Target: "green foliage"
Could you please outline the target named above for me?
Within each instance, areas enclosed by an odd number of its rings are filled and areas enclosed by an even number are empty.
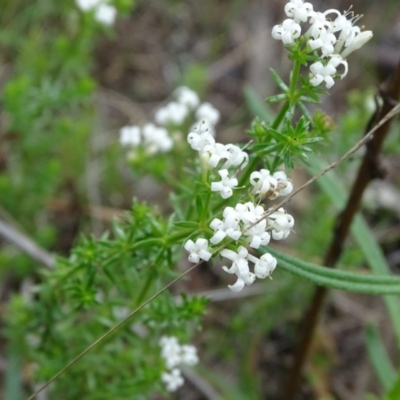
[[[85,348],[176,275],[173,268],[177,257],[167,253],[171,250],[164,239],[169,227],[161,217],[145,204],[136,202],[130,214],[113,224],[113,231],[99,239],[82,236],[68,259],[58,258],[55,269],[43,271],[43,281],[35,287],[34,291],[37,301],[33,302],[15,297],[9,308],[9,337],[17,338],[27,351],[28,359],[35,363],[35,379],[46,381],[81,350]],[[182,295],[178,305],[170,295],[160,295],[136,317],[127,322],[110,341],[103,343],[80,362],[77,368],[69,371],[52,386],[51,394],[63,393],[65,399],[77,396],[104,399],[114,396],[138,396],[144,398],[157,387],[160,391],[160,375],[162,367],[158,342],[162,335],[171,334],[187,339],[187,323],[198,325],[199,319],[204,313],[205,299]],[[117,374],[115,368],[116,364],[122,370]],[[77,384],[70,385],[71,380]]]
[[[318,104],[325,91],[312,86],[307,76],[302,76],[301,69],[317,59],[304,38],[288,48],[294,67],[288,84],[272,69],[271,74],[280,91],[262,103],[249,87],[244,91],[248,107],[256,117],[249,131],[253,141],[248,145],[249,161],[237,167],[238,184],[231,198],[223,200],[210,188],[220,178],[205,159],[197,159],[183,135],[191,128],[194,112],[181,124],[171,124],[166,128],[174,135],[175,147],[168,153],[154,154],[141,144],[126,155],[135,181],[149,175],[168,193],[162,201],[166,216],[157,208],[135,199],[131,210],[119,219],[112,220],[111,228],[100,237],[81,234],[68,257],[57,257],[54,269],[35,271],[33,287],[22,295],[14,295],[8,303],[5,334],[10,344],[9,356],[12,374],[7,376],[7,392],[10,398],[21,397],[22,367],[32,371],[29,377],[33,382],[47,382],[86,348],[91,350],[59,376],[48,389],[50,398],[120,399],[125,398],[148,399],[155,391],[167,395],[159,377],[166,369],[160,354],[159,340],[164,335],[172,335],[187,343],[195,329],[201,329],[201,319],[206,313],[207,299],[186,294],[182,289],[164,290],[180,273],[177,267],[182,258],[182,244],[188,239],[212,236],[210,222],[220,217],[224,208],[242,202],[261,203],[263,197],[246,188],[250,174],[260,165],[274,173],[282,164],[288,173],[301,162],[314,173],[326,164],[311,154],[323,151],[330,134],[330,149],[334,158],[349,146],[365,121],[366,104],[362,105],[363,95],[355,92],[350,100],[353,107],[337,125],[322,111],[309,112],[308,106]],[[4,87],[1,97],[7,119],[6,134],[0,139],[10,157],[0,175],[1,206],[9,217],[18,221],[26,230],[36,232],[36,242],[51,249],[58,236],[47,209],[52,199],[66,190],[85,203],[83,173],[87,159],[89,136],[95,124],[93,100],[97,84],[91,73],[95,43],[100,34],[113,35],[112,29],[99,25],[92,12],[82,13],[71,0],[54,1],[46,0],[26,6],[19,0],[5,2],[1,20],[8,28],[0,33],[0,43],[5,61],[15,58],[11,75]],[[238,383],[233,387],[222,379],[200,369],[227,398],[260,398],[260,376],[252,366],[256,345],[285,318],[299,318],[299,306],[312,286],[297,283],[297,275],[315,284],[337,289],[376,295],[400,294],[400,278],[392,276],[377,243],[361,217],[357,217],[353,227],[353,235],[360,249],[351,249],[343,259],[353,265],[352,272],[325,268],[268,248],[260,248],[260,252],[269,252],[278,258],[280,269],[291,273],[266,284],[268,295],[244,304],[222,327],[235,335],[227,335],[225,344],[208,351],[225,362],[238,358]],[[367,346],[388,400],[393,400],[399,396],[399,381],[376,332],[370,329],[367,333]],[[323,209],[343,207],[345,192],[332,173],[320,180],[320,185],[326,196],[315,199],[312,206]],[[302,250],[311,255],[325,244],[326,233],[333,223],[328,213],[308,227],[312,232]],[[26,256],[16,256],[4,248],[0,253],[0,266],[3,274],[13,260],[14,275],[28,276],[33,265]],[[206,70],[201,64],[191,64],[178,80],[202,93],[206,87]],[[396,298],[384,296],[398,340],[400,323]],[[112,2],[122,14],[128,15],[135,3],[131,0],[116,0]],[[247,237],[235,241],[228,239],[221,245],[230,249],[248,245]],[[353,272],[362,260],[363,253],[374,274]],[[115,146],[102,156],[112,163],[122,154]],[[210,331],[205,333],[212,343],[227,332]],[[342,141],[331,140],[339,130],[349,134]],[[220,48],[221,37],[211,43],[214,48]],[[219,251],[220,244],[209,246],[212,252]],[[115,188],[113,176],[105,183]],[[269,108],[281,104],[276,114]],[[264,310],[268,310],[268,318],[260,318]],[[393,142],[388,148],[399,150]],[[251,327],[251,321],[258,321],[257,326]],[[255,341],[243,340],[247,335]]]

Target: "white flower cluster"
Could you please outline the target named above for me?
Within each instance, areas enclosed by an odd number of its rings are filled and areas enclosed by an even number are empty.
[[[103,24],[108,25],[112,25],[114,22],[117,15],[117,9],[111,5],[107,4],[107,0],[76,0],[76,4],[81,10],[85,12],[94,11],[94,16],[97,21]]]
[[[371,31],[361,31],[361,27],[354,25],[362,17],[349,10],[343,13],[335,9],[329,9],[324,12],[318,12],[313,10],[312,4],[301,0],[290,0],[285,6],[285,13],[289,18],[283,21],[283,23],[273,27],[272,32],[273,38],[280,40],[286,45],[291,45],[301,36],[302,30],[301,23],[308,23],[309,26],[304,35],[311,50],[320,52],[320,61],[313,63],[310,67],[310,82],[313,86],[317,86],[324,82],[327,89],[331,88],[334,84],[334,77],[339,74],[341,78],[346,76],[348,69],[346,58],[349,54],[363,46],[373,35]],[[340,75],[337,69],[341,64],[344,70]]]
[[[170,151],[173,146],[173,142],[166,129],[158,127],[151,123],[148,123],[141,128],[137,126],[125,126],[120,131],[120,141],[121,145],[130,147],[131,148],[135,148],[142,144],[148,154],[163,153]]]
[[[248,163],[248,154],[238,146],[231,144],[224,145],[216,142],[209,129],[201,129],[197,132],[193,131],[189,133],[187,139],[192,149],[197,150],[199,153],[203,169],[207,171],[211,169],[219,168],[217,172],[222,180],[211,183],[211,190],[219,193],[222,198],[226,199],[232,196],[234,188],[238,185],[238,181],[235,177],[230,175],[229,169],[232,168],[236,170],[245,168]]]
[[[278,240],[284,239],[288,237],[290,233],[290,229],[294,226],[294,220],[292,216],[288,214],[281,208],[256,224],[255,223],[263,217],[265,213],[264,208],[260,205],[255,206],[250,201],[244,204],[238,203],[235,208],[229,207],[225,208],[223,214],[223,220],[216,218],[210,223],[210,227],[214,230],[214,235],[210,238],[210,242],[215,245],[220,243],[227,236],[236,241],[244,234],[246,237],[246,244],[253,248],[257,249],[262,245],[268,245],[272,233],[273,239]],[[203,252],[206,249],[202,248]]]
[[[251,201],[244,204],[239,203],[234,207],[225,207],[223,214],[223,220],[216,218],[209,224],[215,234],[208,240],[200,237],[195,242],[188,240],[183,247],[189,252],[189,262],[197,263],[201,260],[208,261],[213,255],[208,242],[212,245],[218,245],[227,237],[237,242],[242,238],[241,243],[257,250],[262,245],[268,245],[272,236],[274,240],[287,239],[294,225],[294,218],[282,208],[278,209],[265,218],[261,219],[266,213],[262,205],[254,205]],[[276,259],[267,252],[258,258],[249,253],[245,246],[239,245],[237,251],[226,249],[220,251],[220,255],[232,261],[232,267],[223,266],[224,271],[237,276],[236,284],[227,286],[233,291],[241,291],[245,285],[251,285],[256,278],[262,279],[271,275],[277,264]],[[254,272],[250,272],[249,262],[254,263]],[[286,186],[283,190],[287,190]]]
[[[162,126],[177,125],[182,125],[188,117],[190,115],[194,113],[197,123],[194,125],[198,125],[203,121],[209,126],[213,126],[219,121],[220,115],[219,111],[213,107],[210,103],[204,103],[200,104],[200,100],[196,92],[186,87],[183,86],[176,89],[174,93],[175,100],[170,102],[165,106],[161,108],[156,112],[154,117],[156,122],[157,123]]]
[[[169,151],[173,148],[174,142],[170,135],[177,128],[181,126],[191,117],[202,121],[195,123],[203,128],[207,126],[213,127],[218,121],[220,117],[220,112],[207,102],[201,104],[197,93],[186,87],[183,86],[176,89],[174,93],[175,100],[169,103],[165,106],[157,110],[154,116],[154,120],[160,127],[152,123],[148,123],[142,127],[131,125],[123,127],[120,131],[120,145],[134,149],[140,146],[144,148],[147,154],[152,155],[158,153],[164,153]],[[210,134],[213,144],[215,141]],[[135,153],[129,153],[133,157]],[[89,0],[93,2],[96,0]]]
[[[255,206],[253,203],[249,202],[244,204],[238,203],[235,208],[230,207],[226,207],[223,213],[223,220],[215,219],[211,222],[210,227],[214,230],[214,234],[209,241],[214,245],[221,243],[227,237],[237,241],[243,236],[245,239],[240,242],[257,250],[262,245],[268,245],[272,236],[273,239],[278,240],[284,239],[288,237],[294,225],[294,218],[288,214],[281,208],[257,223],[265,214],[264,208],[260,205]],[[223,266],[224,271],[237,275],[237,282],[233,285],[227,286],[233,291],[239,291],[243,289],[244,285],[249,285],[253,283],[256,278],[263,279],[271,274],[277,265],[276,259],[268,253],[263,254],[259,259],[248,252],[244,246],[239,246],[237,252],[227,249],[222,250],[220,254],[233,262],[230,268]],[[254,263],[254,273],[249,270],[249,262]],[[202,254],[208,251],[203,243]]]
[[[195,347],[191,345],[180,345],[176,337],[165,337],[165,336],[160,339],[161,355],[165,362],[166,367],[168,371],[163,373],[161,379],[166,385],[167,391],[173,392],[183,385],[184,380],[181,374],[181,371],[178,367],[183,364],[185,365],[192,366],[196,365],[198,361],[197,351]]]
[[[234,291],[241,291],[245,285],[251,285],[257,277],[262,279],[270,275],[275,268],[277,263],[276,259],[266,252],[259,259],[249,253],[245,246],[259,249],[261,245],[268,245],[271,238],[278,240],[287,238],[294,225],[294,219],[281,208],[273,212],[265,218],[266,213],[262,205],[251,202],[239,203],[234,207],[226,207],[223,212],[223,219],[215,218],[210,222],[210,227],[214,232],[213,236],[208,240],[204,238],[197,238],[195,242],[191,240],[186,241],[184,247],[189,253],[189,262],[197,263],[203,260],[208,262],[213,255],[213,250],[209,248],[209,241],[213,247],[219,245],[226,238],[235,241],[238,246],[237,252],[227,249],[220,252],[222,256],[231,260],[232,264],[231,268],[223,267],[226,272],[237,275],[237,283],[227,286]],[[203,173],[216,168],[221,180],[216,182],[211,182],[211,191],[218,192],[222,198],[226,199],[232,196],[233,190],[238,184],[237,178],[229,174],[230,167],[236,172],[246,167],[248,163],[248,154],[239,147],[232,144],[223,145],[217,142],[206,128],[205,130],[200,132],[189,132],[188,137],[188,142],[193,149],[199,152]],[[260,200],[264,198],[274,199],[280,196],[286,196],[292,192],[293,186],[284,171],[278,171],[272,174],[266,168],[251,173],[249,178],[251,187],[250,194]],[[250,272],[249,262],[254,263],[254,272]],[[210,179],[214,179],[215,174],[211,174]]]

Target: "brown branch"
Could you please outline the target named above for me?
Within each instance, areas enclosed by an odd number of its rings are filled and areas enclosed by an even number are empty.
[[[359,170],[351,191],[350,196],[344,209],[339,215],[330,246],[324,258],[323,266],[334,267],[341,255],[343,245],[348,234],[352,222],[360,206],[362,196],[368,184],[376,178],[382,176],[379,161],[379,155],[384,141],[389,131],[391,120],[388,120],[376,130],[373,138],[366,145],[366,152],[361,163]],[[293,400],[298,390],[301,378],[302,370],[308,354],[313,336],[317,326],[327,292],[327,288],[317,286],[308,308],[303,318],[302,328],[303,330],[295,352],[294,361],[289,376],[289,380],[284,398],[287,400]],[[395,107],[400,96],[400,60],[396,70],[387,85],[379,91],[383,101],[382,107],[376,111],[366,129],[366,131]]]

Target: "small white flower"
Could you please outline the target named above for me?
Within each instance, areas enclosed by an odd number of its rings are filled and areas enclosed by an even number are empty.
[[[267,245],[270,241],[271,235],[265,230],[266,228],[266,220],[264,219],[257,224],[248,229],[244,231],[244,233],[248,238],[250,248],[251,247],[257,249],[262,245]]]
[[[201,259],[205,261],[207,261],[211,258],[212,254],[209,250],[208,246],[208,242],[206,239],[202,238],[198,238],[195,243],[191,240],[189,240],[185,243],[184,248],[190,253],[188,258],[190,262],[194,263],[198,263]]]
[[[344,66],[344,72],[340,76],[342,78],[346,76],[348,71],[348,65],[346,61],[342,59],[341,55],[333,54],[330,59],[326,65],[322,64],[320,61],[313,63],[310,67],[311,75],[310,82],[313,86],[317,86],[323,82],[324,82],[327,89],[331,88],[334,84],[333,74],[334,76],[337,72],[337,68],[340,64]]]
[[[335,52],[338,53],[340,52],[343,45],[348,46],[352,43],[354,39],[361,31],[359,27],[353,25],[362,17],[358,15],[354,16],[352,12],[348,11],[342,14],[338,12],[338,16],[336,18],[332,23],[332,32],[337,32],[341,31],[338,40],[337,44],[335,47]]]
[[[203,121],[203,120],[212,125],[214,125],[219,122],[220,116],[220,112],[214,107],[209,103],[206,102],[201,104],[196,111],[196,116],[197,120]]]
[[[196,365],[198,362],[197,350],[195,346],[189,345],[182,345],[181,348],[181,357],[182,363],[187,365],[192,366]]]
[[[364,31],[360,33],[359,33],[349,45],[345,49],[341,54],[341,57],[344,59],[351,53],[356,50],[360,48],[373,37],[373,35],[372,31]]]
[[[183,123],[188,115],[189,111],[187,106],[183,104],[176,102],[169,102],[166,106],[159,109],[155,114],[154,118],[156,122],[160,125],[165,126],[169,124],[180,125]]]
[[[140,128],[137,126],[126,126],[120,129],[120,138],[119,140],[122,146],[127,146],[136,147],[141,144]]]
[[[184,384],[184,380],[181,375],[181,371],[177,366],[184,364],[192,366],[198,363],[197,349],[191,345],[180,345],[176,337],[169,337],[163,336],[159,343],[162,348],[161,351],[161,357],[164,359],[166,366],[170,371],[163,373],[161,377],[162,381],[167,384],[167,390],[172,392]]]
[[[209,153],[209,157],[208,161],[209,165],[213,168],[217,167],[218,163],[223,159],[228,160],[231,156],[231,152],[227,151],[226,146],[220,143],[212,143],[214,144],[210,144],[203,147],[202,151],[203,155],[205,152]]]
[[[323,31],[319,36],[317,39],[310,39],[308,42],[310,46],[313,50],[320,49],[324,57],[331,55],[334,51],[335,49],[333,45],[335,44],[337,40],[336,36],[332,33],[327,31]]]
[[[291,229],[294,225],[294,219],[291,215],[286,213],[286,212],[282,207],[268,217],[268,228],[273,230],[271,232],[273,240],[280,240],[285,239],[289,236]]]
[[[215,217],[210,224],[210,228],[214,230],[214,234],[210,240],[211,244],[217,244],[224,240],[227,235],[234,240],[238,240],[242,234],[242,233],[239,227],[239,223],[233,220],[223,221]]]
[[[224,257],[230,259],[233,263],[229,269],[225,266],[222,267],[223,270],[230,274],[236,274],[238,279],[234,285],[227,285],[233,291],[241,291],[245,285],[251,285],[254,281],[256,277],[254,273],[250,272],[248,262],[246,258],[248,254],[247,249],[242,246],[240,246],[237,253],[232,250],[226,249],[222,250],[220,254]]]
[[[314,11],[310,13],[310,21],[311,26],[305,34],[306,37],[311,37],[314,39],[318,39],[321,34],[327,32],[331,32],[332,22],[325,17],[331,10],[326,11],[328,12],[323,13]]]
[[[278,182],[277,191],[279,192],[278,196],[286,196],[292,192],[293,188],[293,184],[288,179],[285,172],[283,171],[278,171],[273,174],[273,176],[277,181]]]
[[[98,6],[101,2],[103,0],[76,0],[75,2],[78,7],[83,11],[89,11],[93,9]]]
[[[271,254],[267,253],[264,253],[259,259],[255,257],[250,254],[246,257],[255,264],[254,268],[254,272],[257,278],[262,279],[266,278],[266,277],[270,276],[276,267],[277,263],[277,261]]]
[[[166,384],[166,387],[169,392],[173,392],[175,391],[184,384],[184,380],[181,374],[181,372],[178,368],[174,368],[176,369],[173,369],[169,372],[164,372],[161,377],[162,381]]]
[[[106,25],[111,25],[113,24],[115,20],[117,15],[117,11],[116,8],[110,5],[106,4],[100,4],[95,10],[95,17],[97,21]]]
[[[159,152],[167,152],[172,149],[173,145],[172,139],[170,138],[166,129],[155,126],[154,124],[148,123],[143,127],[142,132],[144,144],[148,153],[153,154]]]
[[[300,37],[301,33],[301,29],[300,25],[291,19],[285,19],[282,24],[274,26],[272,32],[272,37],[278,40],[282,40],[283,44],[288,45],[293,44],[294,39]]]
[[[176,337],[167,337],[163,336],[160,340],[159,344],[162,348],[161,355],[165,362],[167,368],[170,369],[174,368],[181,363],[181,348]]]
[[[227,169],[223,169],[217,172],[221,176],[221,181],[217,182],[212,182],[211,185],[211,191],[215,191],[219,193],[223,199],[226,199],[232,196],[233,192],[232,188],[236,187],[238,184],[238,180],[235,178],[231,178],[229,177],[229,173]]]
[[[226,146],[225,144],[225,149],[230,155],[229,159],[226,161],[222,168],[226,169],[232,167],[232,166],[236,167],[240,167],[241,170],[245,168],[247,166],[248,162],[248,154],[244,151],[238,146],[231,144],[227,144]]]
[[[331,65],[327,64],[326,66],[322,64],[323,63],[319,61],[314,63],[310,66],[311,76],[310,82],[312,86],[318,86],[324,81],[327,89],[331,88],[334,84],[334,80],[332,76],[336,73],[336,69]]]
[[[250,182],[253,187],[251,192],[254,194],[266,195],[269,192],[273,192],[278,184],[277,180],[271,175],[269,170],[265,169],[261,169],[260,171],[255,171],[251,173],[250,178]]]
[[[199,105],[200,101],[198,96],[197,93],[187,87],[183,86],[176,89],[175,94],[178,103],[182,104],[191,109],[194,109]]]
[[[187,140],[193,150],[198,150],[196,151],[202,152],[205,146],[209,145],[213,145],[215,144],[215,140],[211,134],[207,131],[205,131],[201,133],[194,132],[190,132],[188,135]]]
[[[302,22],[306,22],[310,14],[313,11],[313,7],[311,3],[306,2],[305,4],[303,0],[291,0],[286,4],[284,9],[287,16],[293,18],[293,20],[297,23]]]
[[[233,208],[227,207],[224,211],[224,221],[219,220],[221,219],[216,218],[210,223],[210,227],[214,230],[214,234],[210,240],[211,244],[218,244],[227,236],[231,237],[232,239],[237,240],[241,237],[242,233],[240,229],[239,222],[240,221],[237,214]],[[229,208],[232,210],[229,214],[225,212]]]
[[[260,219],[264,214],[264,210],[262,206],[260,205],[256,206],[255,207],[253,203],[249,202],[248,202],[244,204],[239,203],[235,206],[235,210],[236,210],[238,214],[240,219],[244,224],[244,228],[245,228],[256,221]]]

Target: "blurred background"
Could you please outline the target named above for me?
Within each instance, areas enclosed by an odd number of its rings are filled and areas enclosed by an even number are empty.
[[[72,0],[0,0],[0,83],[1,89],[0,140],[0,220],[33,240],[37,245],[51,253],[68,255],[81,232],[99,236],[109,228],[112,219],[130,208],[133,196],[158,205],[163,212],[169,212],[164,200],[167,188],[147,176],[133,174],[118,143],[120,127],[129,124],[140,124],[152,119],[156,110],[168,101],[177,85],[188,85],[221,111],[221,120],[215,129],[219,142],[245,143],[249,138],[246,133],[255,114],[254,99],[262,100],[278,91],[270,75],[271,67],[287,79],[291,67],[285,48],[270,36],[272,26],[284,20],[284,1],[272,0],[169,0],[115,1],[119,14],[113,26],[101,26],[80,11]],[[196,344],[202,349],[203,374],[215,385],[217,380],[240,388],[239,398],[280,400],[299,331],[299,321],[311,292],[311,285],[290,276],[275,274],[274,285],[265,286],[262,293],[240,300],[212,302]],[[329,145],[321,150],[327,160],[334,160],[360,138],[374,109],[374,95],[379,85],[389,77],[400,57],[400,8],[397,0],[332,1],[313,1],[314,10],[349,9],[364,15],[359,24],[374,32],[373,40],[349,57],[349,75],[335,85],[321,106],[336,127]],[[388,349],[395,345],[381,299],[332,291],[328,309],[314,342],[299,399],[363,399],[367,392],[379,395],[380,390],[365,351],[364,325],[372,321],[380,327]],[[365,204],[366,216],[373,226],[395,273],[400,271],[399,145],[398,129],[388,140],[384,162],[388,172],[386,180],[370,190]],[[293,200],[289,209],[296,217],[296,233],[288,245],[290,251],[313,262],[319,262],[328,243],[336,214],[325,197],[315,189],[308,189]],[[0,313],[4,312],[13,293],[22,292],[29,283],[37,280],[40,263],[0,236]],[[216,288],[215,272],[196,271],[184,287],[193,293]],[[341,263],[355,268],[365,265],[362,256],[351,240]],[[11,362],[7,340],[0,341],[0,373],[6,378]],[[179,390],[176,399],[203,399],[202,395],[189,386]],[[350,185],[357,165],[357,155],[343,171],[344,185]],[[291,175],[296,188],[308,177],[300,167]],[[315,209],[331,213],[331,221],[319,223]]]

